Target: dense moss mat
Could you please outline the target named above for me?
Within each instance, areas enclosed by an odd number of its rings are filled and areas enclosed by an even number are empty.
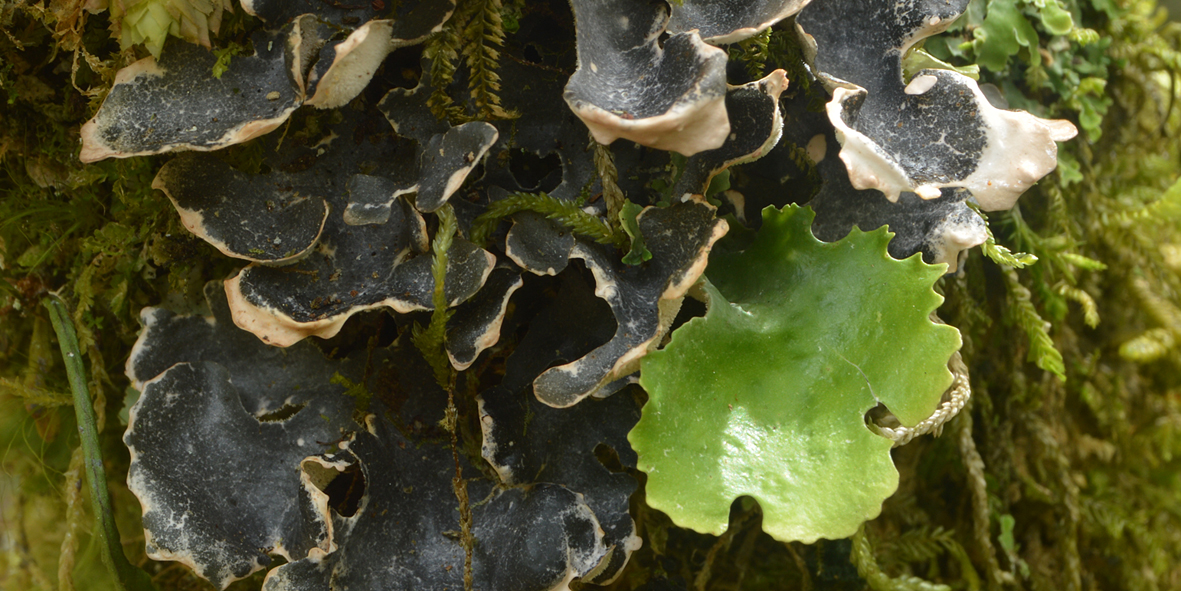
[[[997,244],[972,252],[962,273],[942,280],[942,319],[962,330],[973,392],[972,404],[936,438],[924,437],[894,451],[902,486],[854,539],[784,545],[761,533],[758,505],[741,498],[731,509],[731,528],[720,538],[684,531],[644,504],[642,492],[633,499],[633,516],[646,543],[612,589],[921,589],[933,583],[968,589],[1181,589],[1181,298],[1181,52],[1181,27],[1151,0],[974,0],[967,19],[925,49],[954,64],[981,63],[981,81],[994,83],[1013,106],[1079,123],[1081,136],[1063,147],[1059,170],[1025,195],[1017,209],[989,217]],[[0,1],[0,379],[0,553],[0,587],[8,589],[115,589],[98,555],[66,376],[41,298],[58,291],[71,306],[90,376],[116,518],[128,557],[149,572],[162,591],[211,588],[180,565],[146,560],[138,504],[124,483],[129,457],[120,439],[129,389],[122,367],[139,328],[138,313],[144,305],[197,303],[205,280],[225,277],[235,266],[182,228],[168,200],[149,186],[163,158],[112,159],[83,167],[77,160],[79,125],[93,113],[118,69],[145,53],[142,47],[124,50],[111,39],[105,13],[87,15],[80,1]],[[489,1],[461,2],[460,18],[505,28],[466,37],[455,22],[426,47],[434,55],[475,60],[489,70],[472,79],[475,112],[462,115],[463,96],[436,98],[438,111],[456,119],[498,111],[494,51],[467,39],[509,43],[522,11],[549,9]],[[783,26],[732,52],[753,73],[774,62],[793,50],[779,38]],[[221,26],[214,48],[241,47],[255,22],[238,11]],[[248,167],[257,148],[247,143],[223,154]],[[1011,26],[1034,35],[1004,40],[995,32]],[[1064,31],[1053,6],[1072,14],[1074,28]],[[257,590],[261,573],[230,587]],[[445,78],[457,70],[437,60],[434,74]]]

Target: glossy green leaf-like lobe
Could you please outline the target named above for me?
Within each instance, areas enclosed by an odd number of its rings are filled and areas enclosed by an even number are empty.
[[[931,288],[946,266],[924,264],[918,255],[899,261],[886,254],[890,235],[884,228],[867,233],[856,230],[840,242],[822,243],[810,233],[811,209],[763,210],[764,224],[751,247],[740,253],[716,252],[706,273],[710,309],[675,332],[669,345],[645,358],[640,381],[651,397],[629,439],[639,455],[638,468],[648,473],[647,500],[680,525],[718,535],[726,529],[732,500],[749,494],[763,505],[765,531],[781,541],[835,539],[852,535],[860,524],[879,515],[881,504],[897,488],[898,476],[890,458],[891,441],[868,430],[864,414],[881,401],[908,427],[931,415],[952,379],[946,362],[961,343],[957,329],[931,322],[928,315],[943,301]]]

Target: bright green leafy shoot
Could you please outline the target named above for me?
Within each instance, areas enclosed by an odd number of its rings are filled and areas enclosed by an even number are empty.
[[[980,67],[975,64],[964,66],[955,66],[937,58],[921,48],[915,47],[908,51],[902,62],[904,75],[904,79],[909,80],[921,70],[930,69],[951,70],[975,80],[980,80]]]
[[[630,240],[630,251],[621,259],[625,264],[634,265],[639,265],[652,258],[652,254],[647,248],[639,226],[638,217],[644,208],[626,199],[619,214],[622,228]]]
[[[247,54],[247,48],[235,42],[231,42],[223,48],[216,49],[212,50],[217,59],[212,68],[211,74],[219,80],[225,72],[228,71],[231,61],[235,57]]]
[[[913,425],[932,414],[952,378],[946,363],[961,344],[957,329],[932,323],[928,316],[943,300],[931,288],[947,267],[926,265],[917,255],[899,262],[885,251],[891,235],[884,228],[867,234],[858,230],[839,242],[823,244],[811,235],[811,209],[763,210],[764,224],[750,247],[741,253],[713,253],[705,287],[711,302],[706,316],[694,319],[675,332],[669,345],[644,358],[640,382],[651,397],[629,439],[639,455],[639,468],[648,473],[647,502],[682,526],[719,535],[727,528],[731,502],[742,494],[754,497],[764,509],[764,531],[782,541],[850,537],[861,523],[878,515],[883,501],[895,491],[899,478],[890,458],[891,441],[868,430],[864,414],[881,401],[906,425]]]
[[[432,241],[432,274],[434,281],[434,288],[432,296],[433,311],[429,325],[425,329],[416,323],[412,331],[412,341],[422,354],[432,368],[438,385],[445,390],[450,389],[451,373],[452,368],[445,353],[445,344],[446,325],[454,310],[449,305],[445,292],[445,283],[450,249],[458,230],[458,225],[454,211],[450,203],[437,210],[439,227]]]
[[[975,29],[973,42],[978,64],[993,71],[1000,71],[1006,66],[1010,58],[1018,54],[1022,48],[1035,51],[1039,44],[1038,34],[1031,23],[1026,20],[1020,5],[1011,1],[999,0],[990,0],[987,5],[987,15],[981,27]],[[1058,19],[1051,19],[1056,25]],[[1070,17],[1067,13],[1067,23]]]

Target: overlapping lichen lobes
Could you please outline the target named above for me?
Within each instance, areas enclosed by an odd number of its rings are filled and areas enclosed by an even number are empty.
[[[629,437],[640,458],[638,467],[648,473],[647,501],[680,525],[719,535],[727,528],[731,501],[742,495],[754,496],[764,510],[763,529],[783,541],[847,537],[865,520],[878,516],[881,502],[896,490],[898,476],[889,458],[890,441],[871,433],[864,424],[865,413],[880,402],[910,426],[930,415],[952,379],[946,363],[961,341],[955,328],[934,325],[927,317],[942,301],[930,288],[944,269],[924,264],[917,256],[900,262],[886,254],[887,233],[882,229],[867,235],[857,231],[837,243],[825,244],[811,237],[809,209],[764,210],[764,225],[751,246],[739,254],[715,254],[708,271],[709,312],[677,331],[669,345],[645,358],[640,382],[652,395],[640,421]]]
[[[360,378],[355,362],[337,366],[326,361],[321,351],[307,342],[284,349],[269,346],[235,326],[221,281],[211,281],[205,285],[205,296],[211,315],[179,314],[164,308],[146,308],[140,313],[143,327],[127,361],[126,374],[134,388],[142,390],[147,382],[157,378],[176,364],[212,362],[230,371],[239,390],[238,397],[246,411],[257,416],[277,411],[285,406],[306,404],[320,394],[340,391],[340,387],[324,380],[325,375],[331,377],[336,371],[353,380]]]
[[[427,245],[426,223],[420,211],[437,211],[457,191],[497,138],[496,128],[484,122],[472,122],[427,136],[422,145],[396,135],[381,115],[353,113],[339,114],[315,135],[315,144],[275,141],[265,160],[272,172],[245,176],[215,159],[189,158],[167,166],[158,181],[171,194],[204,193],[206,202],[224,194],[226,178],[260,186],[273,194],[239,200],[236,213],[217,217],[213,202],[197,213],[195,200],[173,199],[186,219],[202,215],[194,225],[204,239],[237,257],[260,262],[291,260],[286,266],[253,264],[226,282],[237,323],[269,343],[286,347],[308,336],[332,337],[351,316],[368,309],[387,307],[401,313],[431,309],[434,286],[430,257],[421,256]],[[452,306],[468,299],[480,289],[494,265],[495,257],[459,236],[450,247],[447,267],[446,300]],[[327,204],[328,211],[320,229],[285,208],[281,195],[297,205]],[[175,168],[189,169],[191,178],[178,178]],[[236,242],[227,249],[226,236],[247,237]]]
[[[729,126],[723,102],[726,90],[725,71],[726,53],[704,43],[696,32],[674,34],[661,44],[658,39],[668,18],[668,7],[662,3],[613,0],[580,0],[573,3],[578,29],[578,67],[566,87],[565,100],[590,129],[597,141],[606,145],[620,138],[630,139],[640,144],[689,155],[720,146],[728,134]]]
[[[1073,138],[1076,129],[1068,121],[1046,121],[1025,113],[996,109],[971,78],[949,70],[922,70],[910,82],[902,79],[903,59],[911,46],[947,28],[967,7],[966,0],[953,3],[916,0],[898,3],[835,0],[811,5],[801,13],[800,24],[816,41],[818,75],[830,85],[833,95],[827,110],[843,147],[841,153],[854,188],[879,190],[892,202],[903,192],[912,191],[925,198],[939,197],[941,187],[962,187],[969,190],[984,210],[1009,209],[1023,192],[1057,166],[1057,142]],[[862,37],[860,31],[874,31]]]
[[[662,308],[684,296],[703,271],[712,246],[728,229],[727,222],[715,218],[712,206],[694,199],[665,208],[649,207],[640,214],[639,223],[654,257],[647,266],[634,266],[619,262],[616,252],[584,240],[572,242],[567,257],[582,259],[595,276],[597,294],[608,302],[617,323],[615,334],[609,341],[581,358],[546,370],[533,381],[534,392],[541,401],[555,407],[568,407],[591,395],[607,395],[623,386],[617,381],[635,372],[639,361],[668,330],[667,319],[662,319]]]
[[[221,588],[270,564],[266,549],[273,549],[291,559],[299,559],[314,551],[325,552],[331,548],[329,516],[320,512],[301,483],[298,467],[304,457],[327,447],[319,442],[335,440],[351,421],[352,400],[338,392],[305,402],[305,407],[283,421],[264,422],[244,409],[230,372],[215,362],[176,365],[148,384],[131,413],[125,440],[132,457],[127,483],[143,506],[145,535],[149,541],[148,554],[155,559],[181,561]]]
[[[465,576],[465,547],[455,534],[461,528],[452,481],[456,471],[450,450],[436,443],[408,440],[385,417],[385,408],[368,418],[367,428],[343,446],[345,451],[324,459],[329,462],[345,461],[359,464],[365,475],[365,496],[354,516],[333,515],[338,550],[321,557],[312,557],[278,567],[269,573],[263,588],[269,591],[312,591],[334,586],[379,590],[463,588]],[[606,554],[595,515],[577,493],[559,485],[547,483],[496,490],[485,479],[473,478],[464,485],[479,503],[473,508],[472,534],[479,544],[472,553],[472,582],[474,588],[543,591],[556,588],[591,570]]]
[[[642,543],[635,533],[635,525],[627,509],[628,500],[639,484],[629,473],[612,471],[596,455],[596,451],[605,448],[614,453],[623,467],[635,467],[635,454],[626,441],[626,434],[639,418],[640,403],[637,389],[628,390],[602,400],[593,399],[582,402],[571,409],[554,409],[529,396],[521,396],[519,392],[498,386],[482,392],[478,400],[483,439],[482,454],[505,485],[518,485],[527,481],[555,483],[579,493],[603,531],[603,544],[609,552],[606,564],[589,583],[613,580],[627,562],[630,555]],[[551,445],[556,441],[563,441],[561,446]]]

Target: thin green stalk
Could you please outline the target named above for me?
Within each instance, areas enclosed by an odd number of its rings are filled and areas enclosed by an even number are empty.
[[[149,575],[129,562],[122,550],[121,539],[114,520],[98,438],[98,433],[77,337],[73,324],[63,302],[57,296],[51,296],[42,301],[49,311],[52,324],[57,335],[72,391],[85,463],[85,471],[89,486],[98,528],[94,529],[102,547],[101,558],[115,579],[116,588],[122,591],[141,591],[156,590]]]
[[[620,228],[619,214],[623,207],[626,198],[617,183],[618,175],[613,156],[608,147],[598,142],[592,135],[590,139],[590,143],[594,150],[594,162],[600,178],[603,197],[607,207],[607,217],[612,231],[617,233]]]
[[[939,584],[934,584],[914,576],[906,575],[898,577],[891,577],[882,571],[877,562],[872,545],[865,530],[866,525],[862,524],[852,538],[853,548],[850,559],[857,569],[858,573],[874,591],[950,591],[950,586]]]
[[[451,205],[447,204],[435,213],[439,218],[439,226],[432,243],[434,291],[432,295],[433,310],[430,322],[425,329],[415,323],[412,335],[412,342],[419,350],[432,368],[437,382],[441,388],[447,389],[451,380],[452,369],[445,348],[446,325],[453,312],[445,293],[445,281],[449,257],[449,250],[458,231],[458,225]]]
[[[456,373],[450,364],[445,348],[446,325],[453,312],[445,294],[445,282],[450,248],[458,231],[458,223],[451,205],[447,204],[435,213],[439,218],[439,225],[432,243],[433,260],[432,273],[435,282],[432,300],[434,308],[430,323],[425,330],[415,323],[411,340],[430,364],[439,386],[447,392],[448,402],[445,413],[444,426],[450,434],[453,459],[455,466],[455,475],[452,480],[453,490],[459,505],[462,541],[465,552],[464,575],[464,591],[471,591],[473,587],[473,575],[472,564],[473,548],[471,507],[459,457],[458,428],[457,424],[458,412],[454,398],[456,382]]]

